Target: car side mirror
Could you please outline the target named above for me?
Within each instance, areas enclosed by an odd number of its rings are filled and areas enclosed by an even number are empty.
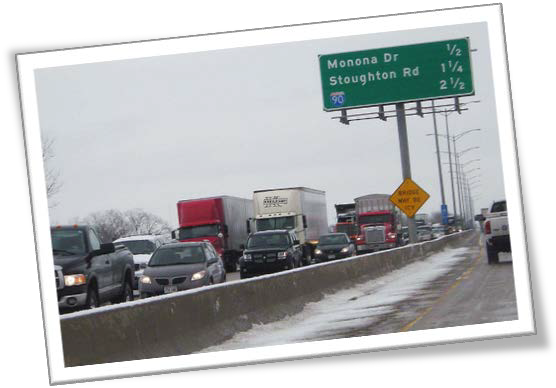
[[[208,264],[210,265],[214,264],[218,262],[218,258],[214,257],[213,257],[208,260]]]
[[[480,222],[485,221],[486,218],[481,214],[477,214],[479,215],[475,215],[474,220]]]
[[[240,250],[245,250],[245,244],[240,244]]]
[[[105,243],[100,245],[100,248],[91,252],[91,256],[96,256],[106,254],[114,253],[115,251],[115,244],[113,243]]]
[[[300,241],[298,240],[294,240],[294,245],[299,245],[300,243]]]

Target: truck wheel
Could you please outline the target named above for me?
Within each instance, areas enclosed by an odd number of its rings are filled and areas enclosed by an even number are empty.
[[[121,303],[134,300],[133,299],[133,291],[129,281],[126,280],[123,287],[121,295],[115,300],[115,303]]]
[[[99,307],[100,307],[100,303],[97,290],[94,286],[90,286],[87,291],[86,303],[85,304],[85,309],[93,309]]]
[[[488,264],[496,264],[499,262],[498,255],[498,251],[494,248],[487,245],[486,248],[487,254],[487,258]]]

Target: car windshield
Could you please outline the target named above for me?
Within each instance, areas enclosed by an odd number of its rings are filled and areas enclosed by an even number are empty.
[[[220,229],[218,224],[212,224],[208,225],[203,225],[191,227],[179,228],[179,240],[184,240],[188,239],[205,237],[210,236],[215,236],[219,234]]]
[[[275,233],[273,234],[263,234],[255,235],[251,236],[248,240],[247,247],[252,249],[255,248],[282,247],[287,247],[289,243],[288,235],[284,233]]]
[[[326,236],[321,236],[319,240],[319,245],[333,245],[346,244],[349,242],[345,235],[324,235]]]
[[[86,252],[85,239],[84,231],[80,229],[73,229],[69,230],[59,229],[55,229],[51,231],[51,236],[52,246],[54,253],[69,254],[83,254]]]
[[[128,248],[134,255],[143,254],[150,254],[154,252],[155,248],[154,243],[148,240],[130,240],[126,241],[121,241],[117,244],[122,244]]]
[[[256,225],[257,231],[273,230],[280,229],[294,229],[295,225],[294,216],[288,216],[286,217],[280,217],[260,219],[256,220]]]
[[[175,246],[171,247],[162,247],[156,250],[149,262],[148,266],[152,267],[159,266],[180,265],[202,263],[206,261],[203,251],[202,246]]]

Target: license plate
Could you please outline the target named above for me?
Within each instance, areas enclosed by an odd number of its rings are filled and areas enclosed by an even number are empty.
[[[165,286],[164,289],[164,293],[170,293],[177,292],[178,290],[177,286]]]
[[[328,255],[328,258],[331,259],[335,259],[335,255]]]

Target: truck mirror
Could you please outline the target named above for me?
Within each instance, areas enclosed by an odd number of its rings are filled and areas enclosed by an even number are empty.
[[[247,221],[246,219],[246,227],[248,235],[250,232],[251,234],[250,222],[249,218]]]
[[[481,214],[477,214],[479,215],[475,215],[474,219],[475,221],[479,221],[480,222],[485,221],[485,217]]]
[[[225,223],[223,226],[222,224],[222,234],[227,237],[228,235],[228,227]]]
[[[307,219],[305,215],[302,216],[303,224],[303,228],[306,229],[307,227]]]
[[[175,240],[177,239],[177,230],[173,230],[171,233],[171,238]]]
[[[93,251],[93,254],[101,255],[104,254],[114,253],[115,251],[115,245],[112,243],[104,243],[100,245],[100,249]]]
[[[299,245],[300,243],[300,241],[298,240],[294,240],[294,245]]]
[[[240,250],[245,250],[245,244],[240,244]]]

